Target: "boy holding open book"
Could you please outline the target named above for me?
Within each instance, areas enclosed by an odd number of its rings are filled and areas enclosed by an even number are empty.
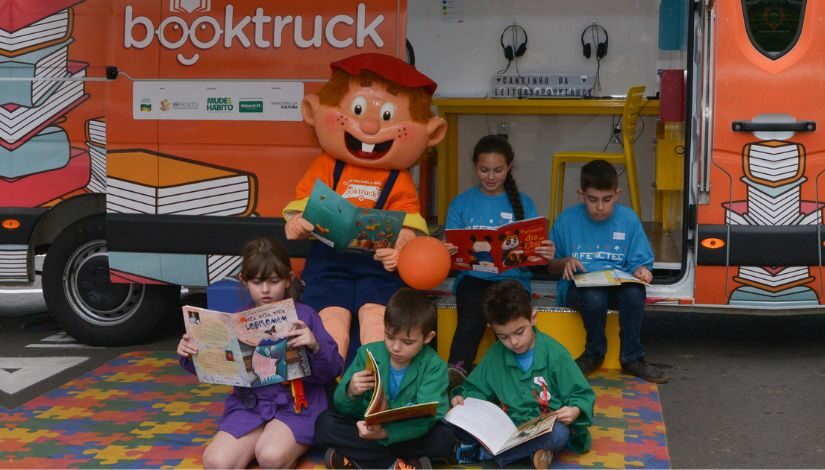
[[[529,459],[534,468],[547,468],[552,460],[553,454],[567,447],[579,453],[590,450],[591,440],[588,428],[592,419],[595,394],[566,349],[555,340],[535,328],[536,313],[532,308],[529,294],[517,280],[506,280],[488,287],[483,295],[482,310],[498,341],[488,349],[481,362],[468,376],[463,385],[456,388],[451,402],[452,406],[464,406],[464,398],[476,398],[495,403],[503,409],[515,425],[519,426],[541,415],[554,415],[555,421],[550,432],[544,433],[495,455],[496,464],[502,466]],[[477,459],[484,459],[486,452],[474,445],[463,445],[458,448],[456,459],[460,462],[471,462]],[[500,429],[479,426],[471,430],[480,443],[501,433]],[[522,433],[530,433],[529,429],[521,429]]]
[[[455,441],[451,429],[440,421],[448,409],[447,388],[447,365],[431,347],[424,347],[435,337],[436,309],[431,300],[414,290],[402,287],[389,300],[384,318],[384,341],[362,345],[334,392],[335,411],[328,409],[316,421],[316,441],[320,445],[328,448],[324,461],[327,468],[431,468],[429,457],[446,458],[452,454]],[[429,404],[429,415],[411,418],[401,409],[395,418],[405,420],[386,422],[379,424],[368,424],[375,387],[379,387],[386,398],[386,408],[390,409]]]
[[[620,270],[644,283],[651,283],[654,256],[640,220],[631,209],[617,204],[621,191],[618,187],[618,176],[614,167],[606,160],[593,160],[582,167],[578,192],[582,203],[565,209],[556,220],[551,231],[551,237],[556,247],[555,258],[547,266],[551,274],[563,275],[557,286],[557,304],[579,309],[586,331],[585,351],[576,361],[585,376],[599,368],[604,359],[607,348],[605,329],[608,308],[618,309],[621,338],[620,359],[622,371],[655,383],[665,383],[669,378],[661,369],[646,361],[644,348],[640,339],[646,294],[644,284],[629,282],[615,286],[583,287],[573,282],[577,273],[592,273],[605,270]]]

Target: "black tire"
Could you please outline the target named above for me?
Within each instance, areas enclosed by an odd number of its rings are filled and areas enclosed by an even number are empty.
[[[93,346],[119,346],[139,344],[152,337],[165,319],[172,322],[180,295],[180,286],[163,285],[121,284],[110,283],[108,258],[105,239],[105,223],[103,215],[96,215],[75,222],[60,233],[48,251],[44,263],[42,278],[43,290],[46,303],[55,321],[70,335],[79,341]]]

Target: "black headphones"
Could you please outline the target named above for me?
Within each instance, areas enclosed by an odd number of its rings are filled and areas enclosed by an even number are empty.
[[[528,39],[526,31],[522,26],[514,23],[506,27],[502,32],[500,38],[501,47],[503,48],[505,58],[509,61],[511,61],[519,57],[523,56],[526,51]],[[508,31],[512,31],[513,35],[513,44],[505,46],[503,38]],[[518,41],[518,33],[520,30],[524,36],[524,41],[517,45]]]
[[[585,42],[585,37],[588,32],[591,32],[596,43],[596,58],[599,60],[606,56],[608,48],[608,41],[609,39],[607,31],[604,27],[596,23],[587,26],[582,32],[581,37],[582,50],[584,57],[589,59],[592,54],[592,46],[591,42]],[[600,41],[599,35],[600,31],[604,36],[604,41]]]

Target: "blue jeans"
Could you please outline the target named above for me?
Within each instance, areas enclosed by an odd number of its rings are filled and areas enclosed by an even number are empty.
[[[619,313],[620,337],[621,342],[620,357],[620,363],[626,364],[634,361],[644,356],[645,352],[640,340],[641,327],[643,322],[646,293],[644,286],[639,284],[629,283],[618,286],[577,288],[572,282],[567,293],[567,305],[580,311],[586,331],[585,353],[605,355],[607,348],[607,341],[605,332],[607,313],[608,308],[617,309]]]
[[[569,438],[569,430],[567,426],[557,421],[553,426],[553,430],[549,433],[540,436],[510,449],[494,457],[496,462],[499,467],[504,467],[510,464],[526,459],[530,459],[535,451],[542,449],[550,450],[555,453],[563,449],[566,445]]]
[[[549,450],[555,453],[565,448],[569,438],[570,434],[568,427],[560,422],[556,421],[551,432],[537,437],[529,441],[523,443],[504,452],[493,458],[499,467],[504,467],[512,463],[531,458],[534,452],[540,449],[544,449]],[[462,429],[454,426],[450,426],[453,428],[455,436],[460,442],[477,442],[471,435]],[[482,447],[482,451],[486,452]]]

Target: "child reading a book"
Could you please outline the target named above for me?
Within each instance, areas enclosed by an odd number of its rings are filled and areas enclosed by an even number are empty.
[[[480,139],[473,150],[472,159],[479,184],[460,194],[449,204],[445,229],[494,228],[516,221],[536,217],[536,208],[531,198],[518,190],[513,174],[514,151],[506,138],[495,135],[489,135]],[[457,324],[448,359],[451,389],[459,384],[470,370],[480,342],[486,329],[486,322],[481,313],[481,298],[484,291],[489,285],[504,279],[518,279],[529,293],[531,273],[527,268],[515,268],[497,274],[471,270],[459,272],[453,285],[457,309]],[[551,241],[545,239],[535,253],[548,262],[554,257],[554,247]],[[473,253],[466,254],[480,259],[489,252],[489,248],[485,251],[482,246],[502,242],[497,240],[480,240],[474,244]],[[457,247],[449,242],[445,244],[451,255],[457,254]]]
[[[602,364],[607,348],[605,330],[607,310],[613,308],[619,310],[620,336],[620,361],[623,372],[657,383],[664,383],[669,379],[662,370],[646,361],[644,348],[640,339],[646,294],[644,285],[636,283],[624,283],[618,286],[578,287],[572,282],[576,273],[617,269],[631,274],[642,281],[649,283],[652,279],[651,272],[654,256],[640,221],[633,210],[617,204],[621,191],[618,187],[618,176],[614,167],[606,160],[594,160],[581,167],[580,187],[577,191],[582,203],[565,209],[556,220],[551,231],[551,238],[556,245],[556,258],[548,266],[550,273],[563,276],[557,287],[557,303],[580,311],[586,331],[585,352],[575,360],[583,373],[588,375]]]
[[[361,346],[334,393],[334,407],[321,414],[316,425],[316,440],[319,445],[328,447],[325,457],[326,468],[430,468],[430,458],[446,458],[453,452],[454,438],[451,429],[440,421],[446,413],[448,405],[446,392],[447,382],[446,364],[431,347],[424,347],[435,337],[436,309],[430,300],[415,290],[403,287],[390,298],[384,319],[385,340]],[[371,352],[379,368],[380,379],[389,409],[430,402],[439,402],[435,415],[373,425],[367,425],[363,418],[371,400],[372,390],[378,381],[371,371],[365,370],[368,358],[367,350]]]
[[[535,468],[547,468],[552,460],[553,454],[567,447],[578,453],[589,451],[591,443],[589,428],[593,414],[595,394],[566,349],[556,341],[535,328],[536,313],[532,308],[529,294],[517,280],[511,279],[495,283],[485,291],[482,301],[483,314],[499,340],[488,349],[480,363],[467,377],[462,386],[455,388],[451,406],[463,406],[464,398],[471,397],[499,404],[516,426],[543,414],[554,413],[556,418],[552,431],[518,445],[495,456],[496,464],[502,466],[528,459]],[[457,436],[466,443],[458,448],[456,458],[461,464],[492,457],[468,438],[464,431],[458,429]]]
[[[262,468],[292,468],[298,459],[313,443],[316,419],[328,406],[324,385],[335,379],[343,364],[335,342],[325,329],[316,312],[306,305],[295,302],[298,320],[288,334],[288,348],[306,347],[312,375],[295,381],[276,383],[255,388],[235,387],[225,401],[223,414],[218,425],[218,431],[203,453],[203,463],[206,468],[245,468],[254,458]],[[297,291],[286,250],[274,240],[263,238],[248,242],[243,249],[240,279],[256,307],[296,296]],[[192,355],[197,354],[197,346],[185,333],[177,349],[181,365],[195,374]]]

